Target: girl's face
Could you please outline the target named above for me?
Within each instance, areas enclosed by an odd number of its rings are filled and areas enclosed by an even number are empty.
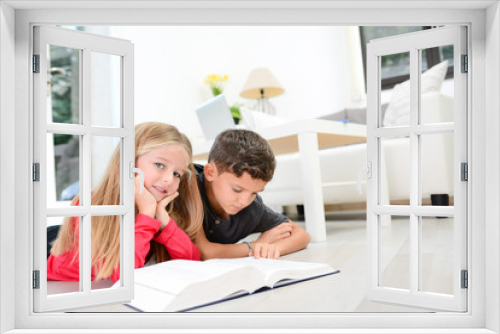
[[[188,154],[181,144],[168,144],[160,147],[147,153],[142,155],[137,158],[137,167],[141,169],[145,174],[144,187],[159,201],[168,195],[174,193],[178,190],[181,178],[186,172],[188,166],[189,160]]]

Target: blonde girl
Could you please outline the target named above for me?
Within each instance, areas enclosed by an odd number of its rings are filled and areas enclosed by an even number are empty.
[[[135,126],[135,152],[136,166],[144,171],[145,177],[143,193],[139,195],[138,177],[136,177],[135,210],[136,214],[135,227],[135,268],[141,268],[150,258],[158,263],[171,259],[183,259],[200,260],[200,254],[194,243],[195,237],[202,226],[203,208],[197,185],[192,159],[192,148],[188,138],[173,126],[157,122],[147,122]],[[120,216],[93,216],[91,225],[92,241],[91,247],[92,267],[92,280],[109,278],[114,281],[119,280]],[[47,276],[49,280],[79,280],[78,237],[79,217],[68,217],[60,229],[47,262]],[[117,147],[102,181],[92,195],[92,205],[116,205],[120,199],[120,151]],[[79,200],[78,195],[71,204],[78,205]]]

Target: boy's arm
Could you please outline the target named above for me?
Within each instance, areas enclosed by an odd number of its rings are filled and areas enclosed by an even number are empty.
[[[206,238],[203,228],[201,228],[196,239],[196,244],[201,255],[201,260],[207,260],[213,258],[233,258],[249,256],[249,249],[248,245],[244,243],[234,244],[223,244],[211,242]],[[279,256],[278,248],[271,244],[263,243],[251,242],[253,252],[251,255],[257,258],[278,258]]]
[[[287,222],[284,222],[261,234],[261,235],[257,240],[257,242],[265,242],[273,244],[278,247],[280,255],[285,255],[305,248],[310,241],[310,234],[291,220]]]

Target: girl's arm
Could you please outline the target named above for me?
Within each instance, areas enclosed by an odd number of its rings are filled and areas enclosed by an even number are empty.
[[[78,232],[76,233],[79,221],[79,217],[72,217],[70,221],[61,225],[60,229],[67,228],[69,226],[65,224],[71,224],[71,230],[73,241],[73,248],[59,255],[50,254],[47,260],[47,280],[73,281],[77,281],[81,278],[79,277],[78,236]]]
[[[154,237],[155,235],[160,229],[161,222],[145,214],[139,213],[136,218],[135,225],[135,261],[134,268],[140,268],[144,267],[146,257],[149,252],[150,248],[150,242]],[[118,266],[110,277],[111,280],[115,282],[120,279],[120,266]]]
[[[180,194],[177,192],[167,196],[157,203],[156,208],[155,218],[161,222],[159,234],[155,236],[154,240],[165,246],[171,259],[177,259],[200,260],[200,253],[195,245],[184,231],[178,227],[175,221],[170,216],[165,208],[172,201]]]
[[[160,229],[161,222],[147,215],[139,213],[136,217],[135,226],[135,268],[140,268],[144,267],[146,259],[150,249],[150,243],[153,239],[155,235]]]
[[[135,227],[135,269],[144,267],[146,257],[150,249],[150,240],[154,240],[162,244],[166,247],[171,259],[179,259],[200,260],[200,254],[198,250],[187,235],[177,225],[174,220],[171,219],[164,229],[155,237],[155,236],[160,229],[161,223],[160,221],[144,214],[138,214],[136,218]],[[110,279],[115,282],[119,280],[120,276],[120,266],[118,266]]]
[[[168,223],[154,240],[164,245],[166,248],[171,259],[177,259],[200,260],[200,254],[198,249],[185,232],[177,226],[176,222],[170,217]]]

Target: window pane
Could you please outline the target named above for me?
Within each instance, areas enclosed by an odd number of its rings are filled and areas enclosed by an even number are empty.
[[[409,52],[404,52],[402,53],[387,55],[381,57],[381,78],[386,79],[392,77],[400,76],[405,75],[409,75],[410,71],[409,72],[410,64],[410,57]]]
[[[363,44],[362,47],[364,60],[366,69],[366,43],[372,40],[382,38],[419,31],[424,29],[424,27],[420,26],[365,26],[360,28],[361,40]],[[382,62],[382,77],[384,80],[384,84],[382,85],[382,89],[392,88],[394,85],[407,79],[406,75],[409,75],[409,67],[407,68],[404,64],[405,60],[394,56],[393,57],[389,57]],[[398,66],[394,66],[390,70],[387,63],[389,60],[393,65],[395,61]],[[408,65],[409,63],[409,55],[408,57]]]
[[[105,54],[96,52],[91,52],[91,124],[95,126],[120,127],[121,121],[120,117],[121,103],[121,57],[114,55]]]
[[[425,70],[429,69],[428,54],[428,53],[426,49],[422,49],[424,50],[421,50],[421,70],[423,71],[427,71]]]
[[[80,86],[80,50],[52,45],[47,45],[47,57],[48,61],[47,72],[47,97],[48,109],[53,111],[47,114],[48,122],[78,124],[80,121],[80,102],[79,98]]]
[[[379,215],[379,227],[381,232],[380,247],[379,251],[380,269],[379,277],[380,279],[379,286],[393,288],[410,290],[410,282],[409,278],[410,272],[409,264],[410,260],[409,255],[410,233],[410,220],[408,216],[399,216]],[[391,220],[389,224],[384,223],[387,219]]]
[[[47,164],[46,168],[47,182],[47,207],[52,208],[54,207],[69,206],[73,198],[79,194],[80,162],[80,137],[75,135],[55,134],[48,133],[47,136]]]
[[[361,30],[364,39],[367,43],[373,39],[375,39],[404,34],[408,33],[422,30],[424,28],[421,26],[363,26]]]
[[[396,137],[392,138],[380,138],[381,169],[380,176],[380,185],[381,197],[379,203],[382,205],[409,205],[410,193],[410,141],[409,137]]]
[[[444,206],[449,205],[449,200],[453,201],[454,188],[453,179],[454,172],[453,168],[454,154],[454,133],[446,133],[442,134],[420,135],[421,167],[421,197],[422,205],[437,205]]]
[[[91,201],[93,205],[119,205],[123,202],[121,201],[120,180],[121,169],[120,160],[120,138],[116,137],[92,136],[91,141],[91,168],[92,182],[91,186],[94,197],[98,189],[109,168],[110,168],[109,178],[110,184],[108,184],[106,189],[102,188],[99,196],[100,200],[96,202],[95,200]],[[112,167],[109,163],[113,160]]]
[[[420,252],[421,291],[448,294],[453,294],[453,232],[454,218],[445,218],[441,219],[432,217],[420,217],[421,240]]]
[[[430,124],[450,122],[454,122],[453,107],[453,101],[454,79],[453,77],[444,80],[448,71],[450,66],[453,66],[453,45],[442,47],[446,50],[452,49],[447,53],[446,58],[447,63],[441,65],[442,59],[432,59],[434,56],[427,57],[432,54],[438,56],[438,52],[437,48],[422,50],[421,60],[422,64],[422,72],[420,76],[420,99],[421,103],[420,110],[420,124]],[[424,62],[430,59],[435,65],[429,69],[424,66]],[[442,92],[444,94],[438,94]]]
[[[48,267],[48,276],[50,271],[52,275],[47,277],[47,295],[53,295],[78,292],[81,291],[80,286],[78,265],[79,261],[78,255],[79,249],[79,243],[70,246],[72,250],[70,254],[56,253],[52,255],[59,256],[58,260],[53,259],[48,259],[47,265]],[[66,219],[79,219],[72,217],[47,217],[47,253],[48,251],[47,258],[49,258],[49,248],[53,251],[57,250],[53,246],[57,239],[57,235],[60,227]],[[70,271],[63,268],[76,268],[75,275],[71,276],[72,281],[67,278],[65,281],[64,278],[68,276],[55,277],[59,272]],[[73,255],[77,255],[76,256],[73,263]],[[63,263],[58,263],[59,259]],[[78,223],[75,227],[78,228]]]
[[[93,243],[91,247],[97,246],[102,247],[95,250],[93,261],[94,266],[92,271],[95,275],[95,279],[91,285],[91,290],[99,290],[111,287],[114,283],[109,277],[113,275],[115,268],[118,268],[120,263],[121,246],[120,241],[121,237],[120,233],[121,229],[121,216],[118,215],[114,216],[92,216],[92,242],[99,243],[95,245]],[[104,277],[97,277],[97,276],[101,269]],[[106,261],[102,261],[104,257]]]
[[[441,61],[448,60],[448,64],[449,66],[453,66],[454,62],[454,49],[453,45],[449,45],[447,46],[443,46],[439,47],[440,57]]]
[[[383,87],[383,83],[387,78],[404,76],[407,80],[394,86],[394,87],[391,93],[391,98],[383,116],[383,120],[382,125],[385,127],[406,126],[410,126],[410,83],[409,78],[410,56],[409,52],[386,55],[381,57],[381,79],[380,86]]]

